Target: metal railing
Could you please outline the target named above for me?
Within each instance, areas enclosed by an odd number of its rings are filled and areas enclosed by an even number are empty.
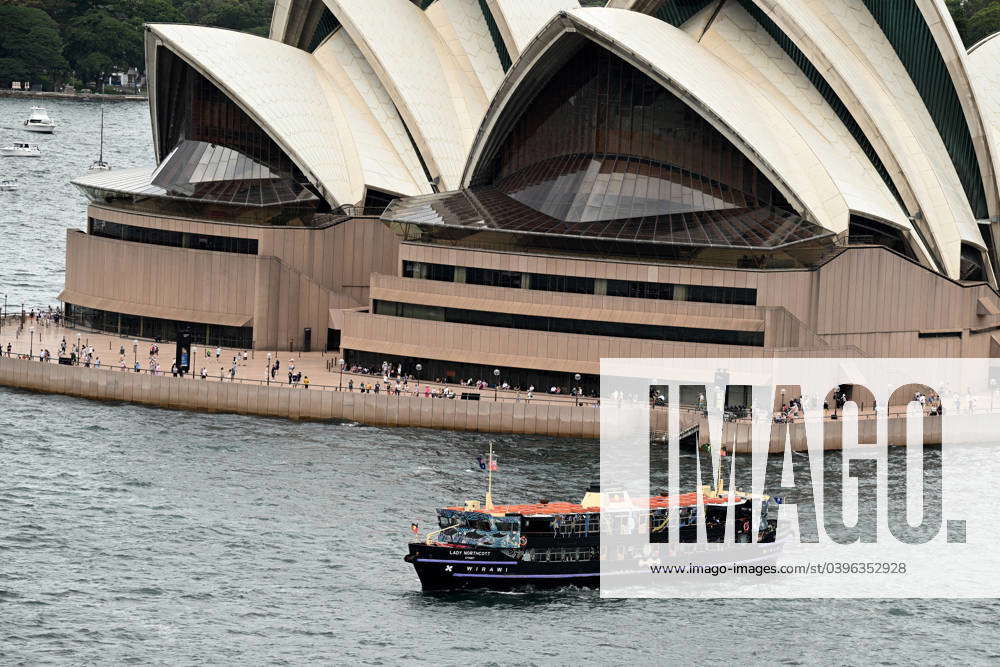
[[[349,388],[348,384],[329,385],[303,381],[307,376],[303,375],[302,379],[290,382],[283,380],[234,377],[227,372],[217,373],[208,373],[203,377],[199,372],[173,373],[172,369],[159,371],[140,365],[136,368],[136,360],[131,364],[100,364],[84,362],[79,360],[68,362],[73,357],[62,357],[62,364],[59,357],[12,352],[9,356],[4,348],[0,356],[28,361],[51,363],[74,367],[102,370],[111,372],[143,374],[160,377],[168,376],[191,381],[210,381],[259,386],[273,386],[279,388],[326,391],[387,396],[391,398],[410,397],[461,400],[461,393],[457,392],[451,397],[422,390],[414,391],[412,387],[397,394],[393,389],[382,389],[378,392],[361,392],[359,387]],[[510,391],[500,390],[495,398],[485,393],[480,395],[479,401],[514,402],[529,404],[539,403],[583,407],[598,407],[599,399],[581,399],[575,403],[571,397],[557,399],[546,396],[528,398],[524,396],[511,395]],[[418,383],[414,380],[413,387]]]

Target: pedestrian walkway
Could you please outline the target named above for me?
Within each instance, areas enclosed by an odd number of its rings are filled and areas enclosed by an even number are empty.
[[[205,381],[289,385],[288,372],[302,373],[302,380],[292,386],[298,389],[307,389],[304,380],[308,378],[308,390],[348,391],[350,384],[357,393],[362,385],[379,385],[380,394],[396,384],[394,378],[385,383],[382,375],[341,372],[336,351],[298,352],[209,347],[195,344],[192,348],[191,379],[201,381],[201,370],[205,370]],[[154,372],[158,363],[161,374],[170,375],[175,355],[175,341],[156,342],[59,326],[45,319],[26,319],[23,327],[19,326],[20,318],[10,317],[0,327],[0,346],[5,354],[9,343],[13,355],[30,355],[34,358],[47,352],[53,363],[57,363],[61,344],[66,340],[66,357],[76,348],[86,350],[93,349],[92,365],[118,372],[133,372],[137,362],[141,372]],[[455,384],[444,384],[415,378],[407,382],[407,394],[426,397],[449,390],[457,394],[456,400],[464,393],[477,394],[482,401],[516,401],[538,403],[569,404],[579,403],[583,407],[596,408],[600,402],[596,399],[537,392],[529,399],[526,392],[491,388],[480,390]],[[275,360],[281,364],[272,380],[268,369]],[[150,354],[155,345],[159,348],[158,354]],[[230,377],[235,363],[235,377]]]

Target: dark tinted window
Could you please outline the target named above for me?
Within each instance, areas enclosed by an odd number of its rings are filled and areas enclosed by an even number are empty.
[[[522,281],[522,274],[518,272],[500,270],[486,269],[468,267],[465,270],[466,277],[465,282],[469,284],[484,285],[497,287],[520,288]]]
[[[139,243],[243,254],[258,254],[258,239],[252,239],[188,233],[121,224],[93,218],[89,220],[89,233],[95,236]]]
[[[374,314],[495,327],[565,333],[713,344],[763,347],[764,342],[764,331],[742,331],[634,324],[549,317],[471,310],[376,300],[374,304]]]

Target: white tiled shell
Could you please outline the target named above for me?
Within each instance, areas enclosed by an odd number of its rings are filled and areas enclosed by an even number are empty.
[[[995,164],[995,144],[986,138],[990,131],[984,117],[969,71],[967,54],[960,36],[944,0],[915,0],[938,46],[939,51],[949,71],[961,104],[975,148],[985,189],[990,217],[1000,217],[1000,192]]]
[[[824,74],[831,85],[870,137],[879,137],[880,157],[898,171],[898,185],[915,207],[925,218],[942,254],[943,271],[953,279],[959,276],[961,244],[963,240],[982,247],[983,242],[963,188],[945,147],[916,89],[890,43],[860,0],[841,0],[833,4],[823,0],[755,0]]]
[[[484,18],[478,0],[437,0],[425,10],[425,13],[463,71],[483,89],[484,99],[490,100],[505,75]]]
[[[1000,174],[1000,33],[997,33],[970,49],[967,59],[968,69],[974,86],[982,115],[991,143],[994,168],[994,174]],[[996,184],[1000,188],[1000,177]]]
[[[424,12],[408,0],[324,0],[362,53],[399,110],[433,177],[439,176],[441,190],[458,187],[465,156],[487,103],[483,88],[463,70]]]
[[[512,59],[516,59],[541,28],[547,24],[557,12],[580,7],[578,0],[486,0],[494,17]]]
[[[818,157],[796,128],[764,94],[722,61],[682,31],[658,19],[632,11],[603,8],[585,8],[571,11],[545,28],[539,40],[531,45],[511,71],[484,123],[466,170],[466,179],[470,178],[488,134],[517,83],[551,44],[568,32],[577,31],[598,42],[644,71],[683,99],[741,149],[774,183],[797,209],[817,223],[835,232],[847,230],[849,209],[844,197]]]
[[[329,80],[309,53],[273,40],[228,30],[187,25],[153,24],[149,28],[152,35],[211,80],[259,124],[264,131],[282,148],[310,180],[323,190],[336,204],[355,204],[363,198],[364,184],[358,156],[344,116],[340,109],[329,104]]]
[[[829,105],[787,54],[748,13],[735,3],[729,3],[720,11],[698,43],[735,70],[769,99],[794,126],[820,159],[852,211],[886,221],[907,230],[911,228],[907,216],[856,141]]]
[[[339,30],[312,53],[319,67],[330,77],[333,87],[329,96],[339,101],[357,148],[366,185],[397,194],[407,195],[429,193],[431,190],[412,144],[406,134],[406,129],[388,94],[346,31]]]

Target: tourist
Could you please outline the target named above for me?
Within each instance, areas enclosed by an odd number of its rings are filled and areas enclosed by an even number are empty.
[[[218,346],[215,351],[215,356],[217,360],[221,357],[222,350],[221,346]]]
[[[207,371],[206,367],[202,366],[200,373],[201,379],[206,380],[207,378]]]
[[[303,380],[303,385],[305,389],[309,388],[310,381],[308,377],[309,376],[305,376]]]
[[[349,392],[353,392],[354,388],[354,384],[353,379],[349,379],[348,384],[348,390]]]

